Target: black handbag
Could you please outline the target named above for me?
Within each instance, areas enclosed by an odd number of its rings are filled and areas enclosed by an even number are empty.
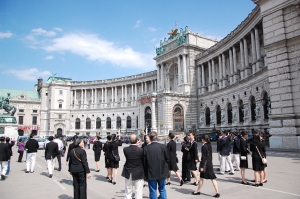
[[[120,161],[120,156],[119,155],[115,155],[113,151],[112,153],[115,161],[118,162]]]

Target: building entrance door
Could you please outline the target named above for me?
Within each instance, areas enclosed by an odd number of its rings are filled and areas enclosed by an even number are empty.
[[[57,134],[60,138],[63,134],[62,129],[60,128],[58,128],[57,130]]]
[[[152,125],[151,127],[151,118],[152,114],[151,109],[150,107],[146,107],[145,112],[145,125],[144,129],[147,135],[148,134],[151,132]]]

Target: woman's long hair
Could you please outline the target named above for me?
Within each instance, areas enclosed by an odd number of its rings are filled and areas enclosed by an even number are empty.
[[[116,134],[112,134],[111,136],[111,140],[114,141],[115,141],[116,137]]]
[[[77,138],[74,142],[75,147],[78,147],[79,145],[83,140],[84,139]]]
[[[205,135],[202,135],[201,139],[203,139],[205,141],[209,148],[209,151],[212,152],[212,148],[210,140],[210,138],[207,134],[203,134]]]

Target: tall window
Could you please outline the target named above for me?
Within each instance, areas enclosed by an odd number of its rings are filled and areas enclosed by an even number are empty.
[[[216,110],[216,114],[217,124],[221,124],[221,109],[219,105],[218,105]]]
[[[173,111],[173,130],[176,131],[183,131],[184,129],[184,115],[183,108],[179,105],[175,105]]]
[[[101,118],[98,117],[96,120],[96,129],[100,129],[101,127]]]
[[[106,129],[111,129],[111,118],[109,116],[106,120]]]
[[[75,125],[75,129],[80,129],[80,119],[78,118],[76,118]]]
[[[251,121],[255,121],[256,120],[256,116],[255,112],[256,104],[254,96],[253,95],[250,99],[251,111]]]
[[[23,116],[19,116],[19,121],[17,122],[21,125],[23,125]]]
[[[227,115],[229,125],[231,122],[232,124],[232,107],[231,103],[229,103],[227,109]]]
[[[126,128],[131,128],[131,117],[129,115],[127,118],[126,124]]]
[[[62,109],[62,102],[59,102],[59,109]]]
[[[91,120],[92,119],[88,118],[86,120],[86,129],[91,129]]]
[[[62,115],[60,113],[58,116],[59,119],[62,119]]]
[[[244,114],[243,110],[244,108],[243,102],[244,101],[240,100],[239,105],[239,122],[244,122]]]
[[[117,117],[116,123],[116,127],[119,129],[121,129],[121,118],[119,117]]]
[[[271,108],[270,105],[270,101],[268,97],[268,94],[265,92],[263,96],[262,104],[263,106],[264,119],[269,119],[269,110],[267,110]]]
[[[33,116],[32,119],[32,125],[37,125],[37,116]]]
[[[210,110],[207,106],[205,113],[206,123],[206,125],[210,125],[210,121],[211,123],[210,118]]]

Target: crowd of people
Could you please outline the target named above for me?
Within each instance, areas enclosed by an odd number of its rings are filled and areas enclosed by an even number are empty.
[[[212,156],[213,152],[209,135],[202,135],[201,158],[198,154],[198,145],[195,139],[196,135],[194,132],[190,131],[181,143],[182,161],[182,170],[181,175],[177,166],[178,162],[176,143],[177,141],[174,133],[169,133],[168,137],[169,141],[167,145],[158,143],[158,137],[156,131],[144,136],[144,142],[138,138],[137,134],[131,134],[129,140],[131,146],[123,148],[123,152],[126,159],[123,168],[121,176],[125,178],[125,199],[133,199],[141,199],[143,195],[143,189],[148,183],[149,193],[149,198],[154,199],[158,198],[167,199],[166,185],[171,185],[171,181],[170,176],[172,171],[176,174],[180,187],[189,182],[198,188],[191,194],[199,195],[205,179],[211,180],[215,190],[213,197],[219,198],[220,196],[212,161]],[[245,131],[236,132],[220,131],[217,134],[217,151],[220,164],[218,170],[218,174],[223,175],[226,173],[233,176],[237,170],[241,172],[241,183],[245,185],[251,184],[245,179],[245,172],[248,167],[248,156],[252,152],[252,167],[254,171],[253,186],[263,186],[267,181],[265,139],[261,132],[254,132],[252,137],[248,139],[248,133]],[[74,198],[82,199],[87,197],[87,186],[86,179],[91,177],[85,146],[87,144],[86,140],[75,135],[72,139],[72,143],[69,146],[66,155],[66,163],[73,180]],[[120,158],[118,146],[123,146],[119,136],[113,134],[107,136],[107,142],[101,143],[99,135],[95,138],[92,149],[94,152],[94,159],[96,164],[96,168],[95,172],[100,172],[100,159],[102,151],[104,152],[104,161],[107,174],[106,178],[109,183],[116,184]],[[66,146],[56,135],[48,137],[49,143],[46,144],[44,157],[47,163],[49,178],[52,178],[56,159],[58,163],[58,171],[62,170],[61,158]],[[38,143],[34,138],[33,133],[25,145],[20,139],[17,145],[19,155],[18,162],[22,162],[23,153],[26,149],[26,169],[25,173],[34,173],[36,154],[39,147]],[[8,138],[0,137],[0,155],[1,179],[4,180],[9,173],[9,167],[12,154],[12,147],[16,143]],[[198,172],[200,172],[200,180],[198,177]]]

